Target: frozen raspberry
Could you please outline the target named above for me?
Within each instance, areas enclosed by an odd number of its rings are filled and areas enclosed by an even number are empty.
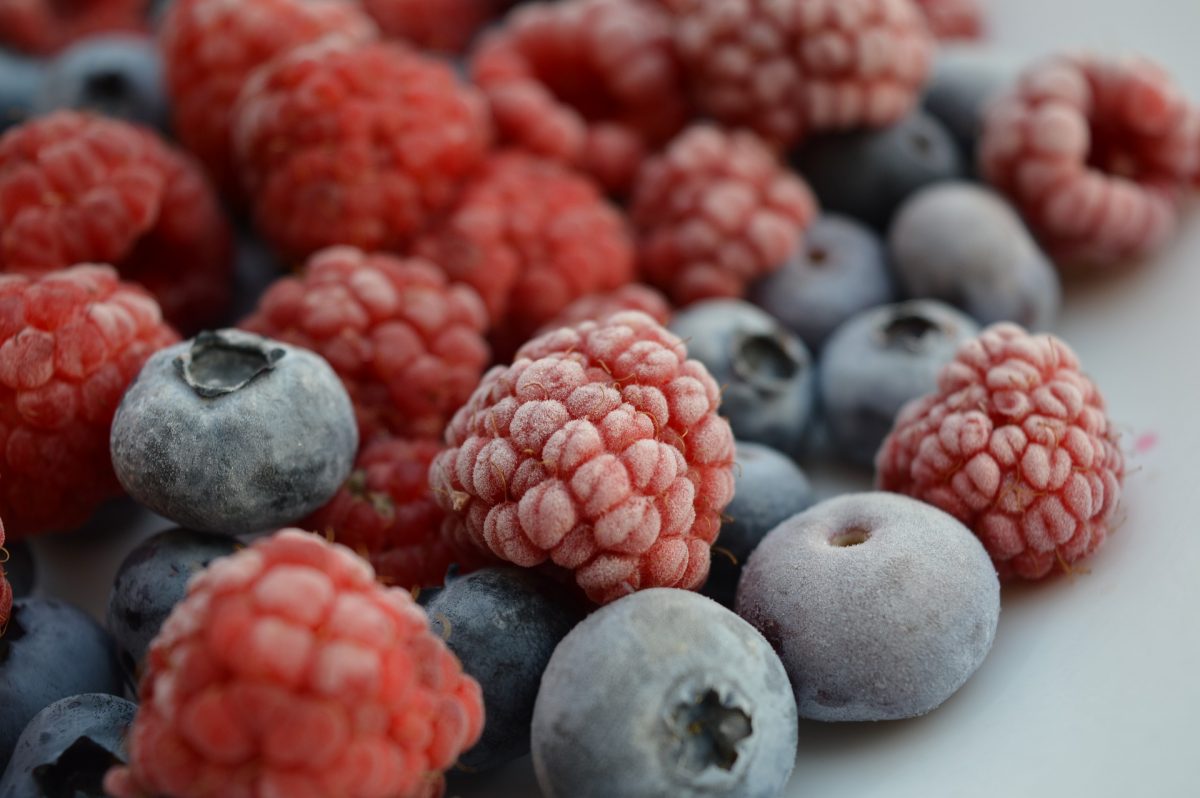
[[[1196,145],[1200,131],[1200,116],[1160,67],[1142,58],[1117,59],[1091,55],[1053,57],[1028,69],[1013,88],[989,107],[980,144],[980,159],[983,175],[1014,202],[1052,256],[1061,261],[1106,264],[1149,255],[1167,240],[1175,226],[1180,195],[1200,169],[1200,149]]]
[[[365,9],[388,37],[401,39],[422,49],[453,54],[462,53],[477,33],[502,12],[507,0],[362,0]]]
[[[479,738],[484,723],[481,690],[442,641],[430,631],[425,614],[404,589],[380,587],[369,564],[346,548],[293,528],[260,540],[240,552],[216,560],[189,583],[187,596],[176,606],[151,645],[139,689],[140,705],[129,736],[129,765],[109,771],[105,790],[119,798],[166,794],[175,798],[246,798],[272,796],[363,798],[411,798],[435,794],[442,772]]]
[[[634,591],[657,586],[698,589],[709,573],[709,551],[733,492],[733,436],[728,423],[717,414],[719,388],[702,364],[687,358],[684,343],[644,313],[628,312],[539,336],[520,349],[512,366],[493,368],[447,429],[448,448],[435,459],[429,473],[433,493],[449,514],[444,532],[451,541],[471,543],[505,561],[529,568],[548,561],[570,573],[592,601],[606,603]]]
[[[160,36],[169,93],[172,99],[174,129],[184,147],[197,155],[226,195],[236,196],[240,191],[231,149],[232,110],[243,85],[256,68],[297,47],[336,34],[358,42],[366,42],[377,36],[376,27],[358,5],[342,0],[174,0],[163,18]]]
[[[71,529],[82,523],[106,499],[121,494],[109,457],[109,431],[115,411],[125,389],[151,354],[178,339],[163,321],[157,303],[138,286],[121,282],[111,267],[87,265],[56,271],[39,279],[21,275],[0,275],[0,455],[0,514],[14,539],[41,532]]]
[[[451,285],[435,266],[419,259],[402,259],[384,254],[369,255],[351,247],[333,247],[313,255],[302,276],[281,278],[262,297],[258,310],[241,324],[247,330],[318,352],[339,374],[354,404],[362,442],[383,434],[431,438],[440,437],[449,418],[470,397],[491,357],[483,333],[487,323],[487,313],[475,291],[464,285]]]
[[[214,322],[224,312],[230,298],[232,274],[231,234],[215,195],[195,163],[170,148],[153,132],[121,121],[64,110],[9,130],[0,140],[0,271],[43,274],[79,263],[98,262],[115,264],[124,278],[140,282],[156,296],[168,321],[189,332]]]
[[[984,31],[984,12],[979,0],[913,0],[923,14],[928,25],[936,37],[941,40],[968,40],[982,38]]]
[[[144,0],[18,0],[0,0],[0,44],[35,54],[50,54],[63,48],[74,41],[96,33],[119,31],[139,31],[144,29]]]
[[[676,41],[696,103],[706,112],[726,125],[751,127],[773,143],[786,147],[798,143],[807,132],[885,126],[901,119],[914,105],[931,65],[934,41],[919,10],[908,0],[742,0],[733,4],[708,0],[658,0],[677,17]]]
[[[742,296],[748,283],[781,267],[800,244],[802,235],[816,213],[815,199],[802,179],[787,170],[758,137],[746,131],[728,132],[702,124],[688,129],[662,154],[647,161],[639,173],[635,186],[631,215],[639,237],[639,263],[648,281],[660,286],[680,305],[707,298]]]
[[[950,512],[979,535],[1002,577],[1043,578],[1058,566],[1065,570],[1097,549],[1108,535],[1120,494],[1125,469],[1115,430],[1105,413],[1104,401],[1095,386],[1081,371],[1076,356],[1063,341],[1049,335],[1032,335],[1012,323],[995,324],[960,348],[955,359],[940,371],[937,392],[906,404],[875,459],[880,488],[907,494]]]
[[[622,311],[639,311],[650,316],[657,322],[665,326],[671,318],[672,308],[665,296],[651,287],[638,283],[631,283],[610,292],[586,295],[572,303],[540,330],[539,334],[553,331],[559,327],[574,326],[585,321],[602,321],[609,316]]]
[[[629,282],[634,276],[634,247],[622,215],[607,202],[593,182],[551,161],[513,152],[495,155],[471,183],[446,218],[418,242],[415,251],[440,266],[453,280],[470,284],[481,294],[491,316],[493,341],[499,357],[505,359],[547,321],[559,313],[571,302],[594,292],[609,290]]]
[[[434,457],[445,448],[437,440],[379,439],[361,449],[350,478],[331,502],[312,515],[301,525],[352,549],[369,560],[383,584],[410,588],[441,586],[451,563],[463,564],[463,558],[442,538],[441,527],[445,513],[438,505],[429,489],[427,474]],[[479,554],[468,554],[473,564]]]
[[[472,88],[460,83],[449,65],[395,43],[355,46],[340,40],[330,39],[298,49],[258,70],[244,88],[235,113],[234,142],[245,185],[251,194],[260,231],[288,256],[300,258],[326,246],[345,244],[372,250],[400,251],[455,199],[463,181],[482,163],[491,139],[486,101]]]
[[[672,45],[671,20],[649,0],[566,0],[526,4],[510,14],[502,27],[484,37],[472,60],[472,76],[488,97],[501,137],[514,145],[586,170],[610,190],[625,191],[645,154],[660,147],[683,127],[689,115],[682,88],[682,75]]]

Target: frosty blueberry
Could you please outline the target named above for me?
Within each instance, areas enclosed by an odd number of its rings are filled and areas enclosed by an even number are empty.
[[[0,134],[9,127],[19,124],[32,114],[43,75],[44,66],[41,62],[15,53],[0,47]]]
[[[162,129],[167,128],[169,103],[164,85],[162,58],[154,41],[146,37],[126,34],[109,34],[80,40],[55,58],[49,65],[36,104],[38,114],[65,108],[91,111]]]

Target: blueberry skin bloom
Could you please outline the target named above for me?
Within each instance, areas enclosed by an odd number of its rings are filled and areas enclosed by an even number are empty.
[[[35,107],[38,115],[65,108],[91,111],[166,131],[169,112],[169,103],[163,77],[162,55],[152,38],[127,34],[110,34],[91,37],[77,42],[57,56],[48,66]]]
[[[301,519],[327,502],[350,474],[358,442],[357,427],[349,397],[336,374],[324,360],[312,352],[237,330],[200,333],[194,340],[162,350],[150,358],[125,395],[115,415],[110,441],[113,466],[122,485],[135,499],[185,528],[233,535],[278,528]]]
[[[569,633],[555,651],[543,677],[534,711],[532,744],[535,773],[546,798],[775,798],[782,792],[794,764],[797,741],[796,710],[783,666],[762,636],[734,614],[702,595],[661,587],[637,592],[599,609]]]

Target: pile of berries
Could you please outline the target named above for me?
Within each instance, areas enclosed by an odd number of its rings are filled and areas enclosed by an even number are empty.
[[[939,41],[987,35],[978,0],[179,0],[166,4],[0,0],[0,545],[7,556],[0,592],[0,794],[189,797],[435,798],[454,767],[481,774],[528,754],[545,795],[782,795],[795,760],[799,721],[893,720],[931,712],[964,685],[989,653],[997,629],[1001,583],[1078,572],[1119,521],[1127,453],[1096,382],[1052,329],[1063,297],[1062,270],[1096,271],[1147,258],[1168,243],[1200,174],[1200,109],[1150,60],[1089,52],[1054,55],[1014,75],[938,58]],[[48,532],[95,537],[96,525],[150,526],[175,523],[128,552],[112,588],[106,629],[63,601],[29,596],[34,570],[23,541]],[[805,473],[832,460],[874,470],[876,489],[817,501]]]

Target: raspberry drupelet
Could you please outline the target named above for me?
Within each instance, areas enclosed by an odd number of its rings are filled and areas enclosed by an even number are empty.
[[[448,540],[477,547],[517,566],[532,567],[548,562],[568,572],[593,602],[607,603],[636,590],[653,587],[700,588],[708,574],[711,545],[719,531],[722,511],[732,497],[734,445],[730,424],[718,415],[719,389],[702,364],[687,358],[684,343],[644,313],[628,312],[548,333],[525,344],[512,365],[493,368],[447,429],[448,449],[437,456],[428,475],[435,497],[448,514],[445,531]]]
[[[260,798],[267,796],[309,796],[313,798],[421,798],[440,794],[441,773],[478,739],[484,722],[481,689],[429,627],[426,615],[405,590],[378,585],[370,565],[346,548],[297,529],[282,530],[212,564],[189,583],[187,596],[176,606],[151,645],[139,689],[140,706],[129,735],[129,765],[111,770],[104,781],[107,792],[120,798],[164,795],[178,798]]]
[[[351,247],[333,247],[313,255],[302,275],[278,279],[261,298],[258,310],[240,325],[247,330],[322,354],[338,374],[350,395],[359,424],[361,442],[383,435],[439,438],[451,416],[471,395],[491,357],[484,335],[488,315],[477,293],[468,286],[449,283],[443,273],[426,261],[363,252]]]
[[[422,49],[451,54],[462,53],[478,32],[499,15],[507,4],[507,0],[362,0],[365,9],[389,38],[398,38]]]
[[[648,160],[638,174],[630,213],[638,235],[638,260],[646,280],[664,289],[676,304],[683,305],[706,298],[742,297],[749,282],[779,269],[799,246],[804,232],[816,214],[816,201],[804,181],[788,170],[757,136],[746,131],[727,132],[711,125],[697,125],[684,132],[661,154]]]
[[[358,5],[344,0],[175,0],[165,14],[159,36],[168,90],[172,99],[173,127],[182,144],[200,159],[224,194],[236,197],[240,191],[231,148],[232,111],[242,87],[254,69],[299,46],[333,35],[357,42],[367,42],[378,36],[377,28]]]
[[[491,157],[480,173],[473,178],[447,216],[418,241],[414,251],[439,266],[453,280],[473,286],[483,298],[491,318],[493,344],[498,358],[505,360],[540,327],[575,299],[628,284],[634,277],[634,248],[622,214],[604,198],[592,181],[552,161],[508,151]]]
[[[49,55],[77,40],[93,34],[120,31],[135,32],[145,29],[144,14],[145,0],[73,0],[67,3],[60,0],[0,0],[0,45],[7,45],[33,54]]]
[[[625,193],[642,159],[670,139],[685,125],[690,113],[682,89],[682,74],[672,45],[671,20],[650,0],[567,0],[524,4],[511,13],[500,28],[483,36],[470,65],[474,79],[487,95],[501,138],[510,144],[585,170],[612,192]]]
[[[259,69],[245,86],[235,111],[234,138],[236,152],[260,231],[286,256],[298,260],[324,247],[345,244],[369,250],[404,251],[416,236],[454,201],[465,179],[482,165],[492,137],[485,99],[475,89],[459,82],[449,65],[396,43],[354,46],[336,38],[297,49]]]
[[[1051,335],[1031,335],[1015,324],[1005,323],[992,326],[960,348],[955,359],[939,373],[937,392],[904,406],[876,458],[878,486],[886,490],[908,494],[953,514],[979,536],[1002,578],[1041,579],[1057,569],[1066,570],[1099,548],[1111,529],[1123,482],[1124,463],[1113,424],[1107,417],[1104,402],[1096,387],[1081,371],[1076,356],[1065,343]]]
[[[640,283],[631,283],[610,292],[586,295],[573,302],[540,330],[539,334],[550,332],[559,327],[573,326],[586,321],[601,321],[613,314],[625,311],[639,311],[648,315],[660,324],[666,326],[672,316],[672,307],[664,295],[655,289]]]
[[[123,278],[138,281],[156,296],[168,321],[187,332],[218,321],[230,301],[232,276],[232,249],[230,229],[214,193],[197,166],[150,131],[121,121],[72,111],[61,111],[29,121],[0,137],[0,267],[1,271],[40,275],[81,263],[97,262],[115,264]]]
[[[67,530],[81,525],[104,500],[121,494],[109,455],[109,433],[114,413],[125,390],[150,355],[178,339],[162,319],[158,303],[139,286],[121,282],[111,267],[85,265],[57,271],[40,278],[0,274],[0,442],[0,515],[6,523],[10,538],[19,539],[41,532]]]
[[[979,147],[982,174],[1014,203],[1050,254],[1059,262],[1105,265],[1148,256],[1162,246],[1174,230],[1181,196],[1200,170],[1200,115],[1160,67],[1141,57],[1115,58],[1087,54],[1051,57],[1026,70],[1012,90],[996,100],[987,111]]]

